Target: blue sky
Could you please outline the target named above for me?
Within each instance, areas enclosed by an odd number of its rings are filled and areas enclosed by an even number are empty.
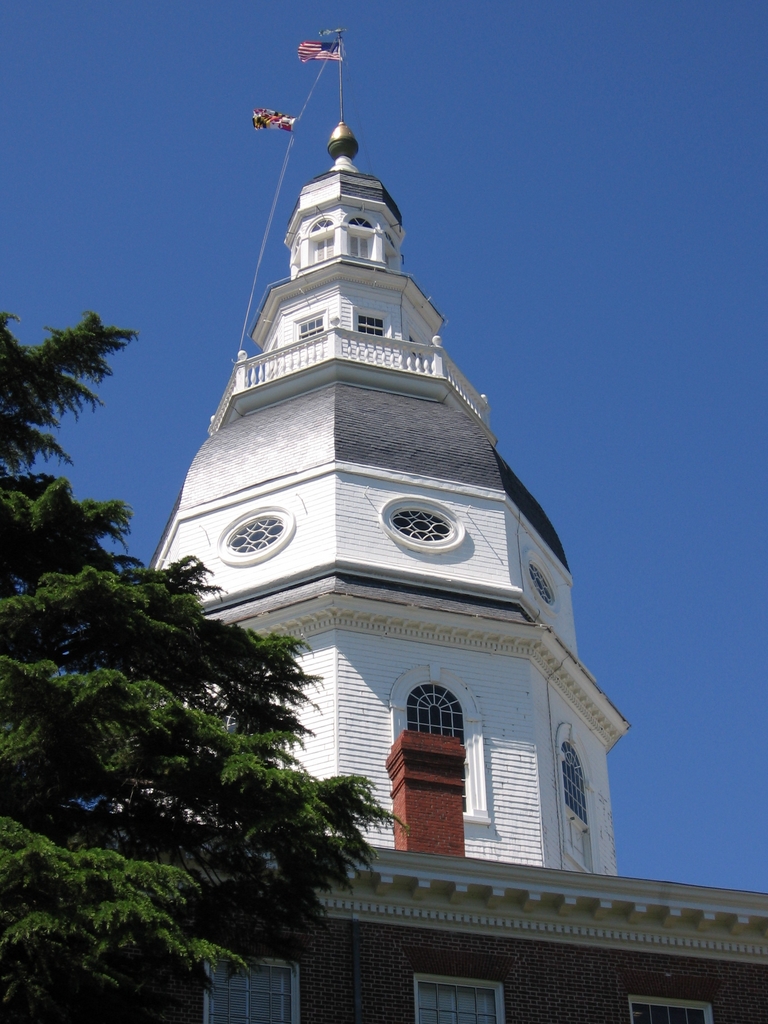
[[[620,873],[766,891],[768,820],[763,808],[766,783],[766,360],[766,121],[768,9],[764,3],[516,2],[325,3],[201,2],[27,2],[1,10],[0,306],[23,317],[17,333],[28,344],[93,308],[109,322],[141,330],[140,340],[115,361],[115,375],[102,390],[106,407],[63,433],[76,463],[69,473],[80,496],[123,497],[135,509],[132,552],[148,560],[231,370],[265,223],[288,135],[252,131],[249,114],[255,104],[300,111],[319,65],[300,65],[295,46],[325,26],[346,25],[350,77],[347,117],[362,143],[358,165],[380,176],[404,212],[405,264],[448,319],[442,336],[450,354],[491,402],[500,450],[553,518],[571,563],[580,655],[634,727],[609,758]],[[282,232],[301,185],[329,164],[323,145],[338,116],[333,66],[323,76],[298,131],[256,292],[288,272]]]

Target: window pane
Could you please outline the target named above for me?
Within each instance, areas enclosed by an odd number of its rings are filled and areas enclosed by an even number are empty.
[[[303,339],[322,333],[324,328],[324,317],[319,317],[306,322],[300,325],[300,338]]]
[[[438,1006],[441,1011],[454,1011],[456,1008],[456,990],[455,986],[441,985],[438,988]]]
[[[229,980],[229,1015],[226,1019],[228,1024],[248,1024],[248,979],[243,974],[239,973],[232,976]]]
[[[688,1024],[705,1024],[705,1017],[704,1010],[700,1008],[687,1008],[687,1014]]]
[[[587,822],[586,801],[583,772],[581,764],[576,751],[570,743],[564,742],[560,748],[563,755],[562,765],[564,792],[566,805],[586,824]]]
[[[420,982],[419,985],[419,1006],[425,1008],[437,1008],[437,986],[433,984]]]
[[[495,989],[443,984],[438,985],[419,981],[418,990],[419,1014],[419,1024],[497,1024]]]
[[[291,997],[292,975],[290,968],[255,963],[245,975],[240,973],[229,976],[229,964],[225,961],[218,965],[214,975],[210,1001],[209,1024],[291,1024],[292,1001]]]
[[[228,964],[224,962],[218,962],[213,981],[213,991],[211,995],[211,1007],[210,1018],[211,1024],[229,1024],[229,991]]]
[[[650,1013],[650,1008],[648,1004],[634,1003],[632,1005],[632,1014],[633,1024],[650,1024],[651,1020]]]
[[[665,1006],[651,1004],[651,1020],[652,1024],[669,1024],[668,1008]]]
[[[677,1006],[669,1006],[669,1018],[670,1024],[687,1024],[686,1008]]]
[[[477,996],[477,1003],[478,1013],[489,1014],[495,1016],[496,1005],[495,1002],[495,991],[491,989],[485,989],[479,988],[476,990]]]
[[[464,743],[463,726],[463,714],[459,703],[455,696],[443,687],[430,683],[415,688],[408,697],[407,706],[407,727],[411,729],[458,737]]]
[[[291,972],[289,968],[271,967],[271,1010],[272,1014],[270,1024],[290,1024],[291,1014]]]
[[[250,1020],[251,1024],[270,1024],[270,977],[269,968],[263,965],[254,965],[251,970],[251,979]]]
[[[476,1007],[475,1000],[475,989],[466,987],[457,987],[457,1006],[459,1011],[472,1013],[474,1015]]]
[[[358,315],[358,332],[370,334],[378,336],[383,336],[383,319],[366,315]]]

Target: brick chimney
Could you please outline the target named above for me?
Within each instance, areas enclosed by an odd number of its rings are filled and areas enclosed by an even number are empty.
[[[409,827],[408,832],[396,822],[394,828],[396,849],[458,856],[464,856],[463,798],[465,749],[458,738],[405,729],[393,744],[386,765],[392,784],[393,813]]]

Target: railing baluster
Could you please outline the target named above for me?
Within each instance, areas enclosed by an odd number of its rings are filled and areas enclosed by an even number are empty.
[[[335,329],[315,338],[285,349],[259,355],[250,360],[245,360],[235,368],[229,388],[213,424],[213,429],[218,429],[232,395],[248,390],[335,357],[364,364],[381,366],[389,369],[444,378],[470,408],[487,424],[488,420],[488,406],[460,371],[450,361],[443,351],[412,346],[396,339],[374,339],[351,332]]]

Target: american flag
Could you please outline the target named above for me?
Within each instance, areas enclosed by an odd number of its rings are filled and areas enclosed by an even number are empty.
[[[291,131],[296,118],[280,112],[265,108],[256,108],[253,112],[253,125],[255,129],[279,129]]]
[[[340,47],[338,40],[333,42],[325,42],[310,40],[301,42],[298,48],[298,56],[303,63],[314,59],[341,61]]]

